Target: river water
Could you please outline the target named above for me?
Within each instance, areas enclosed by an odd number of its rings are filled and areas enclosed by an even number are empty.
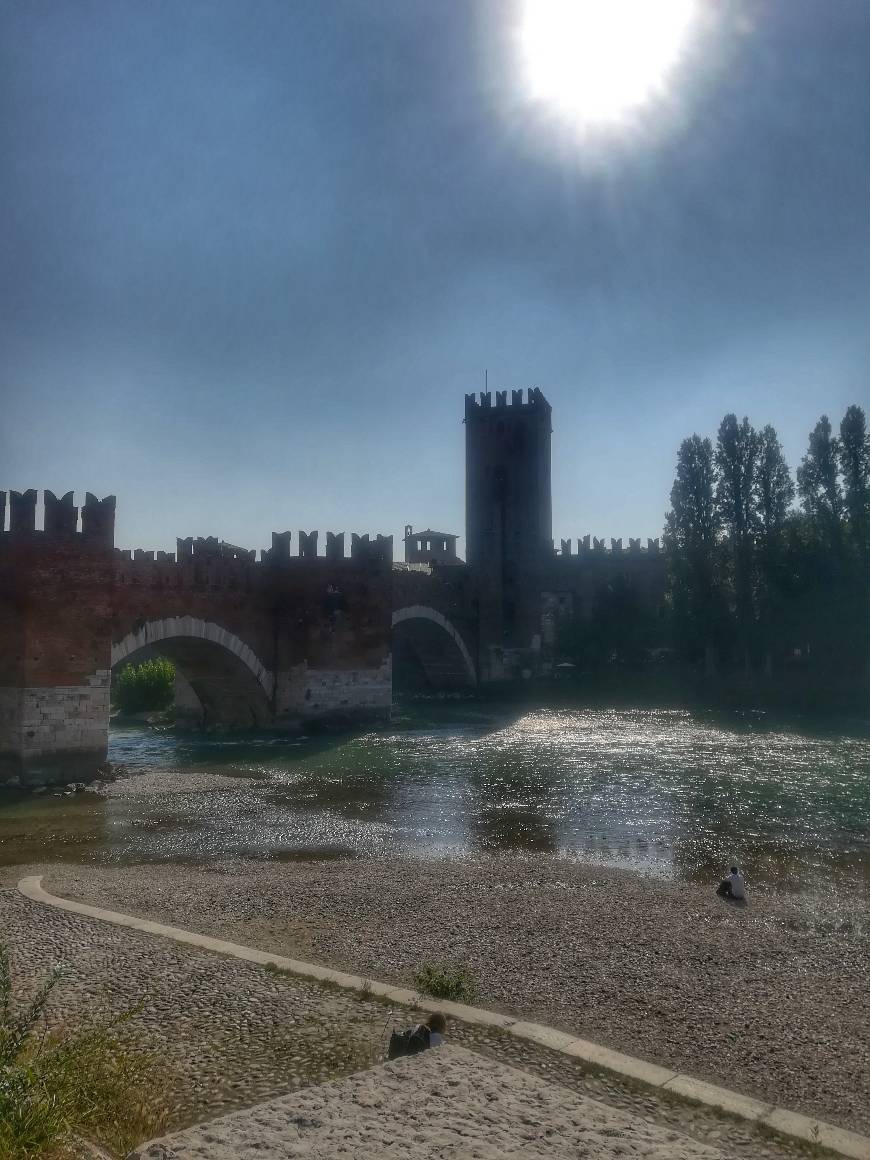
[[[733,859],[745,865],[751,880],[804,891],[834,888],[870,895],[870,730],[864,722],[820,730],[770,723],[763,714],[692,714],[683,711],[534,710],[490,719],[400,727],[338,738],[186,737],[139,728],[114,728],[109,757],[133,770],[172,770],[157,790],[140,793],[127,782],[123,797],[47,795],[0,806],[0,860],[7,863],[50,858],[103,861],[208,860],[238,856],[276,858],[362,856],[406,852],[429,857],[520,849],[680,878],[711,880]],[[200,774],[228,773],[245,780],[228,784]]]

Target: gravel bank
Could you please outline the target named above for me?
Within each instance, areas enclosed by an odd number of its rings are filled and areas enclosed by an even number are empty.
[[[4,870],[0,899],[0,936],[10,948],[18,990],[32,989],[53,962],[62,961],[67,970],[52,1007],[56,1019],[121,1011],[145,1000],[134,1022],[149,1046],[162,1053],[173,1078],[174,1099],[166,1129],[173,1130],[350,1073],[381,1059],[388,1025],[411,1023],[416,1013],[401,1011],[391,1016],[383,1005],[360,995],[330,989],[289,976],[270,974],[261,968],[30,902],[19,894],[11,882],[28,873],[43,873],[56,890],[62,876],[70,886],[69,869],[43,865]],[[709,1109],[587,1069],[575,1060],[495,1031],[451,1025],[448,1040],[577,1092],[723,1150],[728,1157],[777,1160],[807,1156],[806,1149]],[[189,897],[205,880],[175,866],[149,885],[147,878],[121,870],[112,871],[114,902],[122,909],[118,894],[139,889],[138,911],[170,913],[173,898]],[[110,880],[83,871],[78,890],[95,898]]]
[[[59,894],[390,981],[412,984],[414,972],[426,961],[467,966],[477,981],[477,1004],[555,1026],[621,1050],[855,1130],[870,1132],[870,1068],[868,1062],[870,939],[861,918],[837,917],[836,929],[820,931],[797,899],[757,896],[746,909],[736,909],[705,890],[533,856],[505,857],[426,861],[408,859],[305,863],[226,862],[204,868],[171,866],[104,868],[56,866],[47,875],[45,887]]]
[[[327,1160],[343,1155],[359,1160],[427,1160],[431,1157],[465,1157],[469,1160],[499,1160],[503,1157],[520,1157],[524,1160],[569,1160],[590,1155],[599,1160],[640,1157],[650,1160],[723,1160],[723,1153],[516,1070],[455,1047],[448,1047],[385,1064],[338,1082],[314,1088],[164,1138],[137,1152],[131,1160],[278,1160],[288,1157]]]

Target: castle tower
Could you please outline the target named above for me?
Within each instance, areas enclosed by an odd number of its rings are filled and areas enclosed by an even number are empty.
[[[509,404],[506,391],[496,391],[494,406],[490,392],[466,396],[466,558],[475,575],[479,611],[481,671],[492,679],[511,675],[511,666],[519,670],[527,666],[520,652],[535,649],[540,627],[541,572],[552,560],[551,451],[551,407],[540,390],[534,387],[525,402],[521,390],[512,391]]]

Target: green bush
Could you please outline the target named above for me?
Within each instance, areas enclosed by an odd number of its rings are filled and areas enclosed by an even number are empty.
[[[414,982],[420,991],[433,997],[460,1002],[469,1002],[474,996],[474,985],[473,978],[467,970],[460,968],[453,969],[426,963],[414,976]]]
[[[55,969],[29,1003],[19,1003],[13,998],[8,952],[0,946],[0,1160],[64,1160],[80,1153],[76,1139],[90,1140],[116,1156],[124,1156],[136,1144],[159,1132],[165,1121],[166,1070],[141,1047],[129,1024],[131,1013],[74,1028],[46,1029],[42,1019],[51,993],[60,975]]]
[[[116,681],[114,699],[117,706],[124,713],[161,710],[169,707],[174,699],[175,677],[175,667],[170,660],[158,657],[135,665],[129,665],[122,670]]]

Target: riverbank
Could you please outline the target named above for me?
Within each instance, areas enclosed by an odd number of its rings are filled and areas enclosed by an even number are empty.
[[[740,911],[704,889],[527,854],[436,860],[392,858],[286,863],[236,860],[197,866],[48,867],[44,885],[53,893],[406,985],[424,962],[463,966],[475,977],[477,1004],[558,1027],[611,1047],[859,1131],[870,1131],[870,1076],[866,1067],[866,1033],[870,1018],[866,976],[870,938],[866,915],[855,909],[821,914],[804,898],[758,894]]]
[[[9,871],[0,871],[0,929],[11,954],[16,993],[32,993],[45,976],[48,964],[61,963],[64,976],[52,996],[51,1021],[76,1021],[134,1009],[129,1022],[143,1044],[161,1059],[172,1095],[164,1129],[168,1132],[365,1069],[382,1060],[390,1025],[406,1026],[420,1018],[420,1011],[392,1009],[365,993],[352,993],[128,929],[65,912],[25,898],[9,883]],[[553,1098],[564,1088],[636,1117],[637,1132],[619,1139],[624,1155],[646,1136],[641,1120],[720,1149],[733,1160],[795,1160],[813,1153],[813,1149],[712,1109],[589,1067],[581,1061],[489,1027],[472,1027],[453,1021],[448,1030],[448,1041],[554,1085]],[[21,868],[51,877],[51,866]],[[182,894],[195,883],[180,877]]]

